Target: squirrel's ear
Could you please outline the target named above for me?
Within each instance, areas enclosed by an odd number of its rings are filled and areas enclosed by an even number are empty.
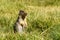
[[[25,13],[25,17],[27,14],[28,13]]]

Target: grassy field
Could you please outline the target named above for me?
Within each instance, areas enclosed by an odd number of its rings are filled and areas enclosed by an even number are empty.
[[[60,40],[60,6],[59,3],[60,5],[60,0],[0,0],[0,40]],[[27,21],[28,25],[25,31],[26,32],[20,35],[18,33],[14,34],[13,31],[13,26],[15,22],[16,21],[18,16],[19,10],[25,10],[23,11],[27,12],[28,16],[27,14]]]

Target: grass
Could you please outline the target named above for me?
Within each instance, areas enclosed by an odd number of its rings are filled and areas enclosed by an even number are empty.
[[[60,4],[59,6],[60,2],[59,0],[51,0],[53,1],[49,0],[29,0],[31,1],[25,0],[0,0],[0,40],[60,40],[60,31],[59,33],[60,29]],[[21,10],[21,9],[27,12],[28,13],[27,17],[27,21],[28,25],[25,31],[25,33],[19,35],[18,33],[14,34],[13,31],[13,26],[18,16],[19,10]]]

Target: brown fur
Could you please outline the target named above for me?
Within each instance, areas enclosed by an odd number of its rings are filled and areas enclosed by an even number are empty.
[[[20,32],[22,30],[23,32],[24,29],[23,28],[27,26],[26,18],[27,14],[28,13],[26,13],[22,10],[20,10],[18,16],[18,18],[14,26],[14,34],[16,32]],[[18,28],[22,27],[22,29],[21,30]]]

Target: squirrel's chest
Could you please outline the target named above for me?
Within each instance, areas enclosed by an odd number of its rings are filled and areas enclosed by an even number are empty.
[[[25,22],[23,19],[19,19],[19,22],[20,24],[24,24]]]

